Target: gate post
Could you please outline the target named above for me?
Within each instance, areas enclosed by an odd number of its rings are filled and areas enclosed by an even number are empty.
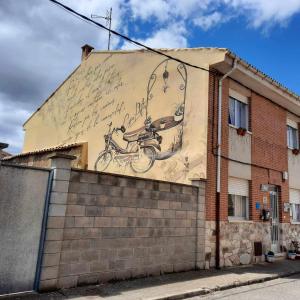
[[[53,173],[53,177],[50,190],[50,198],[48,202],[49,207],[44,211],[48,211],[48,214],[43,218],[46,218],[45,227],[42,231],[44,231],[43,245],[41,249],[42,253],[42,259],[41,266],[38,266],[40,274],[37,279],[38,281],[38,291],[48,291],[58,289],[58,280],[60,257],[61,254],[66,208],[71,170],[71,161],[77,157],[60,153],[56,153],[48,157],[51,159],[51,172]]]
[[[192,183],[193,186],[197,186],[198,188],[198,197],[196,227],[196,269],[205,269],[205,214],[205,197],[206,181],[201,179],[191,179]]]

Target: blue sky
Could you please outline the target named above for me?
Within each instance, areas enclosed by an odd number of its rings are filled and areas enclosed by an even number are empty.
[[[113,28],[151,47],[161,48],[200,47],[223,47],[228,48],[241,57],[295,92],[300,94],[299,60],[300,56],[300,0],[157,0],[146,1],[132,0],[60,0],[65,4],[88,16],[92,13],[105,15],[107,9],[113,7]],[[16,153],[21,151],[23,142],[22,124],[70,73],[80,62],[81,46],[86,43],[90,44],[98,50],[107,48],[107,33],[76,18],[48,1],[32,0],[0,0],[0,142],[10,143],[9,152]],[[113,49],[132,49],[132,45],[114,37],[112,43]]]

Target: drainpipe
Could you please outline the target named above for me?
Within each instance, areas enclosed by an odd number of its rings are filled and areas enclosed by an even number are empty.
[[[217,148],[217,180],[216,203],[216,255],[215,253],[216,259],[216,268],[220,270],[220,202],[221,180],[221,155],[222,133],[222,96],[223,80],[227,78],[235,69],[237,65],[237,58],[235,58],[231,70],[225,74],[223,76],[219,81],[218,86],[218,125]]]
[[[53,184],[54,170],[51,170],[49,174],[46,193],[45,198],[43,216],[41,230],[39,245],[38,256],[37,258],[36,271],[34,283],[34,291],[38,291],[39,287],[40,279],[41,275],[42,263],[44,250],[46,238],[46,233],[48,216],[50,201],[52,185]]]

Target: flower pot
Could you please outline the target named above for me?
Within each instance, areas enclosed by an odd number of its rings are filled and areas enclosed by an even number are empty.
[[[273,263],[275,261],[275,257],[274,254],[265,254],[265,260],[270,263]]]
[[[273,263],[275,261],[275,257],[273,256],[271,256],[267,255],[266,257],[266,261],[270,263]]]
[[[292,152],[294,155],[299,155],[300,151],[299,149],[293,149]]]
[[[290,252],[288,254],[288,259],[295,260],[296,258],[296,253]]]
[[[245,135],[247,131],[246,129],[242,128],[238,128],[237,130],[237,134],[241,136],[245,136]]]

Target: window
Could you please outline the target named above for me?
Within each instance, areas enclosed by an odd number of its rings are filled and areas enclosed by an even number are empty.
[[[287,125],[287,135],[288,147],[291,149],[297,149],[299,148],[298,135],[298,130],[295,128],[291,126]]]
[[[295,222],[300,222],[300,190],[294,189],[290,189],[290,200],[292,211],[292,221]]]
[[[240,219],[245,219],[243,220],[249,219],[249,196],[248,198],[249,190],[249,181],[244,179],[229,177],[228,186],[228,216],[229,218]]]
[[[230,96],[229,101],[229,124],[230,124],[238,128],[243,128],[248,130],[248,105]]]
[[[292,208],[293,220],[295,222],[300,222],[300,204],[293,204]]]
[[[244,196],[228,194],[228,216],[240,219],[248,219],[248,197]]]

